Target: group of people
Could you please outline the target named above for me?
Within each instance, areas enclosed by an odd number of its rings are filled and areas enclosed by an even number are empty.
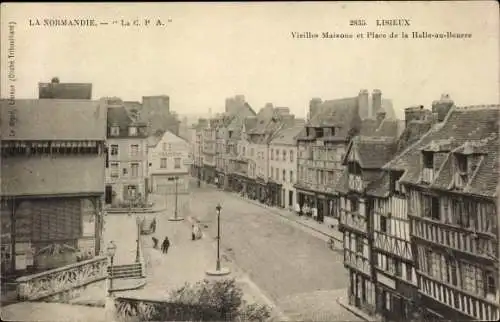
[[[313,206],[314,207],[309,206],[307,203],[302,206],[302,207],[298,204],[300,203],[296,203],[295,208],[295,212],[300,216],[305,215],[314,219],[317,220],[318,213],[317,208]]]
[[[201,230],[198,225],[193,224],[192,226],[191,239],[194,241],[202,238],[202,234]],[[161,245],[161,249],[162,253],[167,254],[171,243],[167,235],[163,241]],[[158,248],[158,244],[159,240],[155,237],[153,235],[152,239],[153,243],[153,248],[156,249]],[[155,221],[155,229],[156,227],[156,219]]]
[[[163,241],[161,245],[161,249],[162,253],[167,254],[170,246],[170,241],[167,235]],[[153,248],[158,248],[158,240],[156,237],[152,237],[153,243]]]

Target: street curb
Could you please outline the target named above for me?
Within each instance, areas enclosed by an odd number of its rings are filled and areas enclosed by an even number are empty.
[[[373,317],[371,318],[369,318],[366,316],[357,312],[350,307],[350,305],[344,304],[343,301],[342,302],[340,298],[337,298],[336,301],[338,304],[348,311],[353,314],[357,317],[365,321],[379,321]]]
[[[154,209],[142,211],[134,211],[130,212],[127,210],[116,210],[108,211],[110,210],[105,210],[106,215],[119,215],[138,214],[145,214],[145,215],[158,213],[163,212],[167,210],[166,208],[162,208],[160,209]]]
[[[242,197],[234,196],[249,203],[253,204],[269,211],[286,219],[302,225],[302,226],[317,232],[323,235],[333,239],[339,242],[340,243],[344,242],[343,241],[335,236],[332,235],[324,232],[314,227],[308,225],[302,222],[289,217],[278,212],[271,207],[260,204],[256,202],[255,203],[245,198],[240,198]]]

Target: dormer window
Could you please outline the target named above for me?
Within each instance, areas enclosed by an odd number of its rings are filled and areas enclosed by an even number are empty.
[[[111,129],[111,135],[114,136],[118,136],[120,132],[120,128],[117,126],[112,126]]]
[[[391,192],[395,194],[397,194],[404,195],[405,193],[404,187],[399,181],[403,173],[404,172],[392,172],[390,175],[391,188]]]
[[[425,151],[427,152],[423,152],[423,167],[429,169],[433,169],[434,161],[434,154],[431,152],[429,152]]]
[[[137,134],[137,127],[133,126],[129,127],[129,135],[132,136],[136,136]]]
[[[358,162],[349,162],[348,165],[348,173],[350,174],[357,175],[361,175],[361,167],[360,167]]]
[[[468,181],[469,167],[469,162],[468,157],[467,155],[457,154],[455,157],[456,163],[455,184],[456,188],[463,188],[467,185]]]

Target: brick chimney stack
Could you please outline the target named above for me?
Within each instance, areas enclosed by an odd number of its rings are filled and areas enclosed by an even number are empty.
[[[369,109],[369,116],[370,118],[376,116],[377,116],[377,114],[382,108],[382,93],[380,90],[376,89],[374,89],[372,93],[372,106],[370,111]]]
[[[369,109],[370,109],[369,104],[369,94],[368,90],[364,89],[361,89],[358,95],[358,112],[361,119],[364,119],[368,118],[370,114]]]

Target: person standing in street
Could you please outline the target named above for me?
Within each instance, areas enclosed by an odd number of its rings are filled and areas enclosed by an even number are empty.
[[[169,253],[168,252],[168,250],[170,246],[170,242],[168,237],[165,237],[165,238],[162,244],[162,252],[165,254]]]

